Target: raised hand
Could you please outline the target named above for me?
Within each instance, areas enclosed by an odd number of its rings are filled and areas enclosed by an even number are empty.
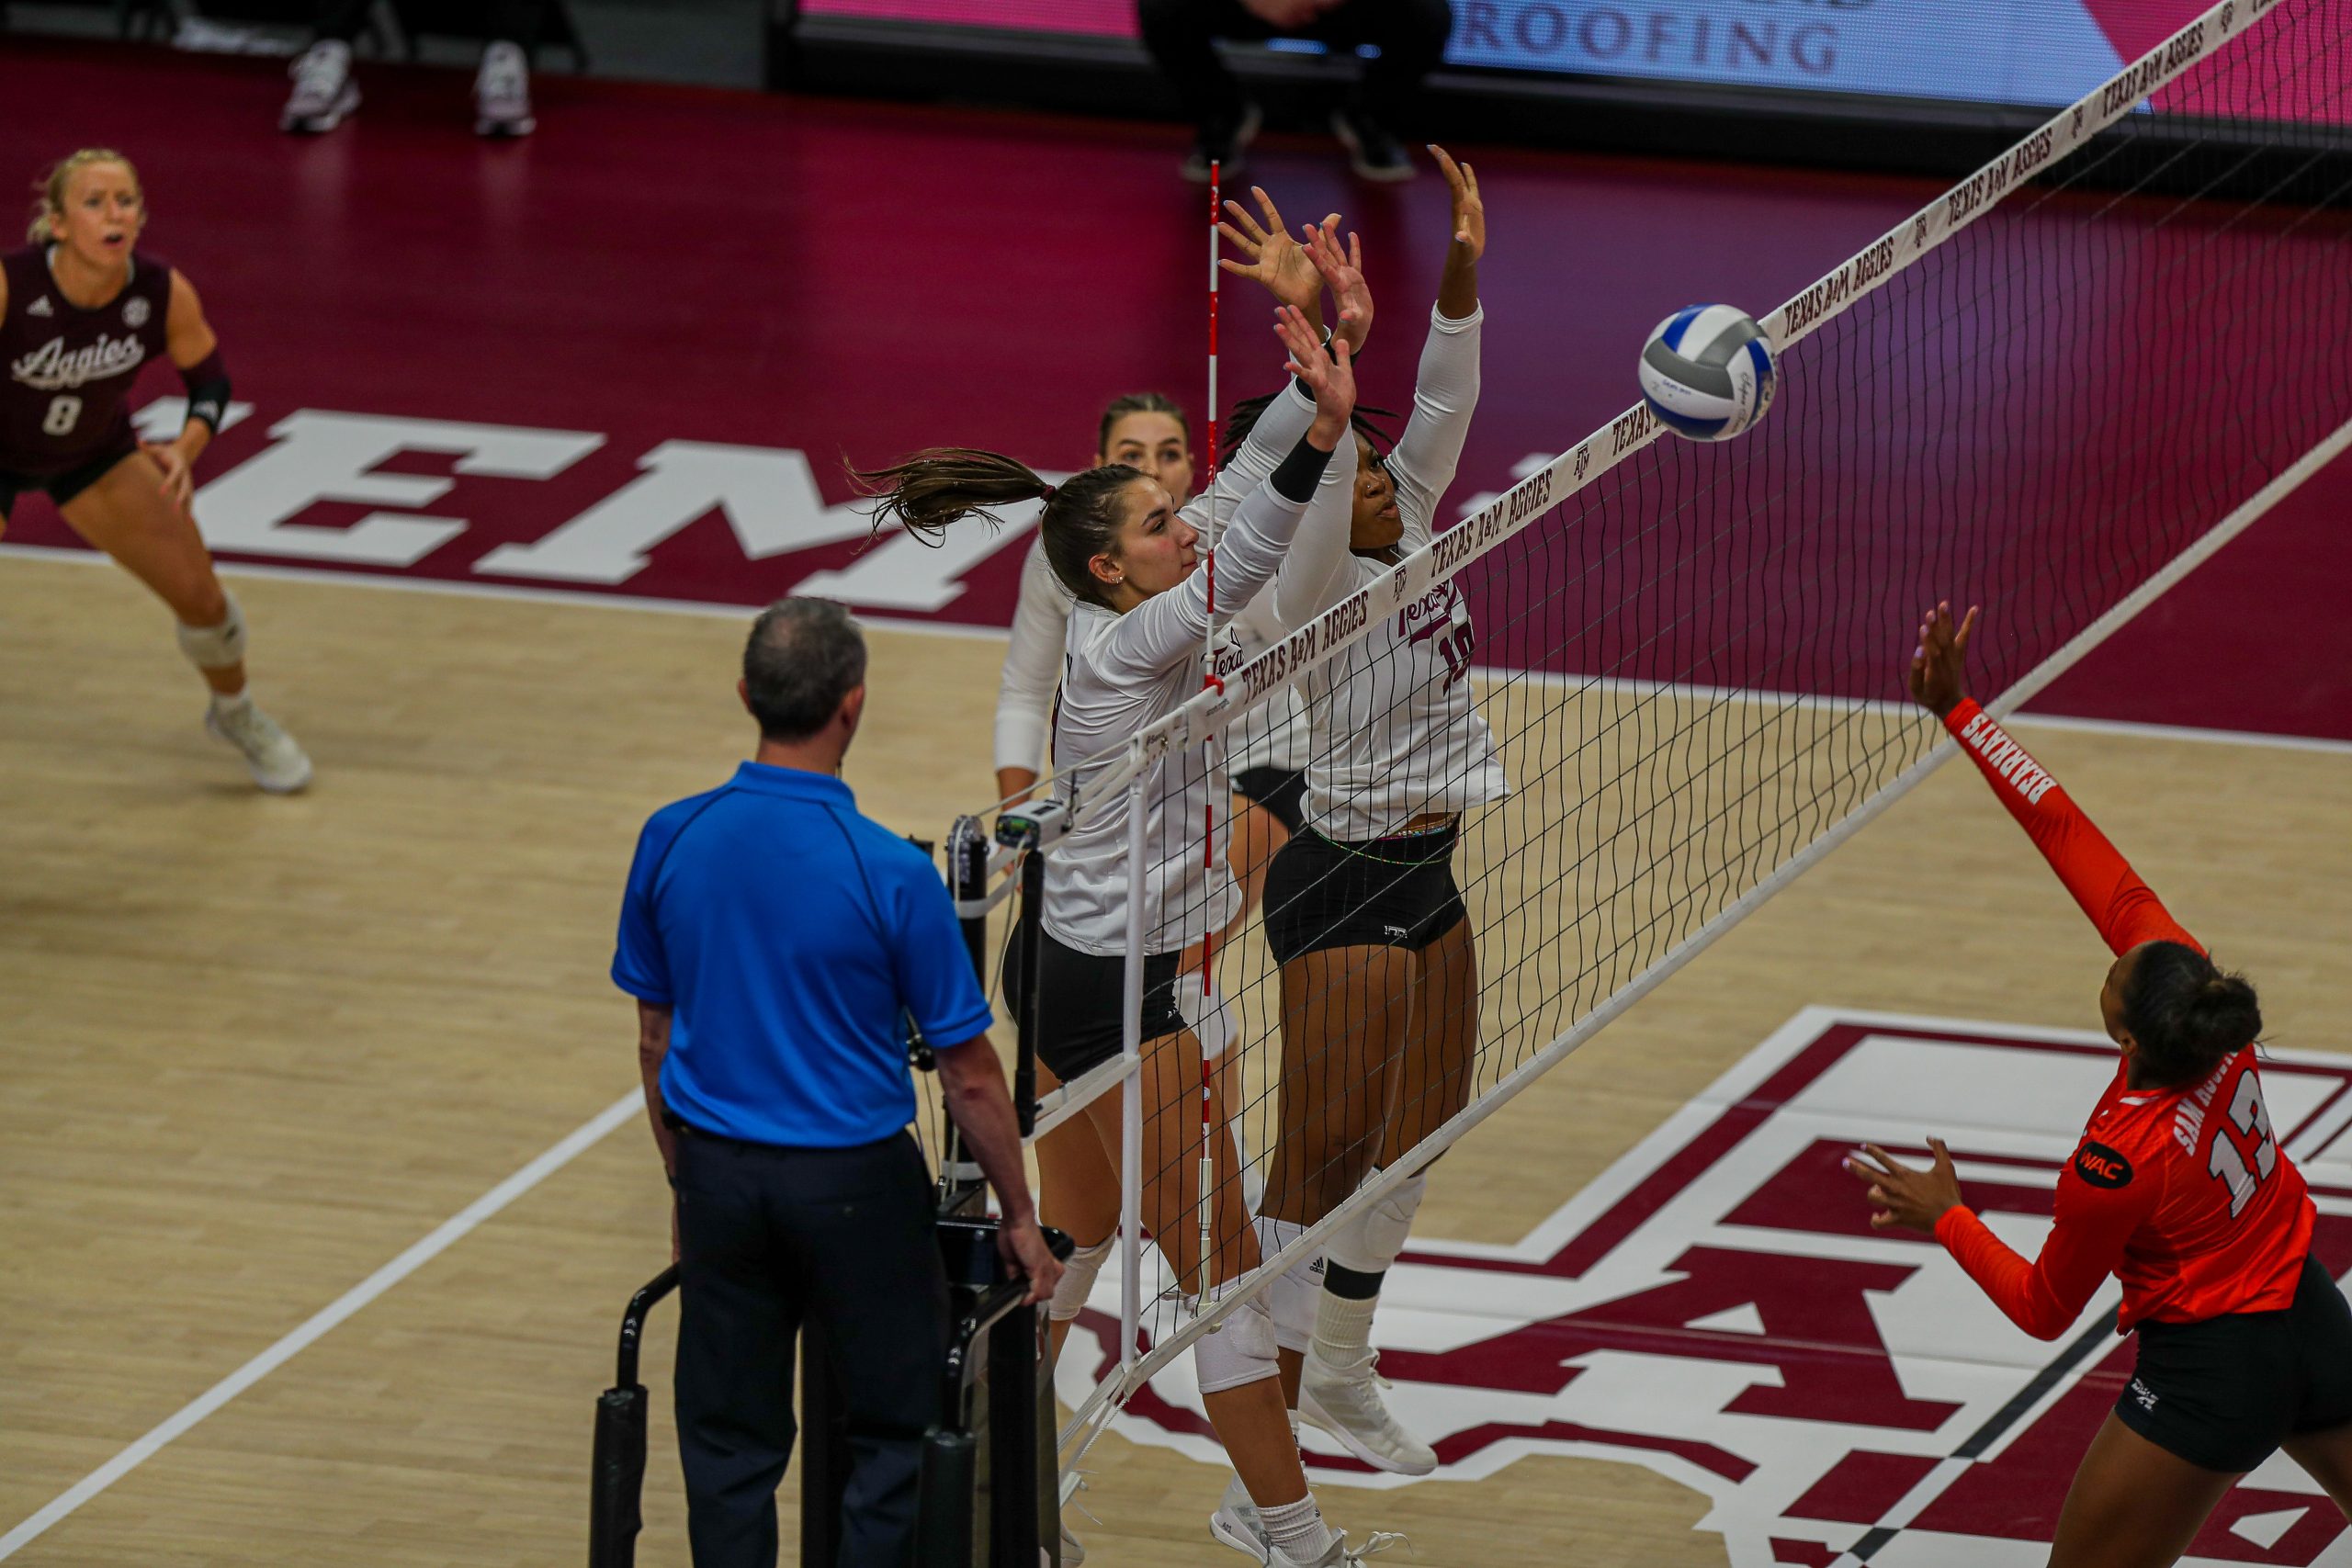
[[[1228,198],[1224,205],[1232,220],[1219,220],[1217,231],[1250,259],[1247,265],[1230,258],[1219,258],[1219,266],[1227,272],[1262,284],[1280,304],[1298,309],[1314,320],[1317,316],[1321,279],[1299,243],[1289,237],[1285,224],[1266,191],[1253,185],[1250,191],[1264,216],[1263,226],[1238,203]],[[1336,226],[1336,213],[1325,221]]]
[[[1356,398],[1351,350],[1344,337],[1334,337],[1327,355],[1319,336],[1302,311],[1287,305],[1278,308],[1276,330],[1289,356],[1289,369],[1314,395],[1317,411],[1309,433],[1310,443],[1325,452],[1336,450],[1339,440],[1347,434]]]
[[[1370,328],[1374,311],[1373,301],[1362,272],[1360,240],[1351,231],[1344,254],[1338,243],[1338,214],[1328,217],[1321,228],[1301,231],[1307,236],[1303,251],[1325,287],[1329,288],[1338,307],[1340,321],[1336,333],[1346,339],[1352,352],[1361,352]]]
[[[1482,258],[1486,242],[1486,220],[1482,198],[1475,172],[1468,164],[1459,164],[1442,148],[1430,143],[1428,149],[1447,182],[1451,197],[1451,231],[1453,250],[1449,254],[1449,265],[1459,260],[1473,265]]]
[[[1917,631],[1918,641],[1908,671],[1908,688],[1913,700],[1942,719],[1966,699],[1965,654],[1980,611],[1971,606],[1964,620],[1957,620],[1948,601],[1928,611]]]
[[[1928,1138],[1933,1165],[1924,1171],[1900,1164],[1878,1145],[1867,1144],[1845,1161],[1846,1168],[1868,1186],[1867,1199],[1874,1207],[1870,1222],[1874,1229],[1905,1228],[1932,1235],[1943,1213],[1964,1204],[1951,1157],[1942,1139]]]

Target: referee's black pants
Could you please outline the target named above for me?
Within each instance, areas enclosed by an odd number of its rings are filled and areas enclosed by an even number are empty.
[[[839,1149],[774,1149],[686,1134],[676,1141],[676,1180],[681,1235],[681,1312],[673,1393],[695,1568],[773,1568],[779,1550],[775,1498],[797,1431],[792,1410],[796,1341],[805,1317],[821,1325],[842,1393],[851,1456],[839,1540],[842,1568],[900,1568],[911,1560],[922,1436],[938,1416],[938,1392],[947,1334],[947,1300],[926,1168],[914,1141],[904,1133],[872,1145]]]

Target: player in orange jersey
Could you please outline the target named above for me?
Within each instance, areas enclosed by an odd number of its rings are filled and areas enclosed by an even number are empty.
[[[2310,1251],[2315,1213],[2301,1175],[2278,1144],[2263,1100],[2254,1046],[2262,1026],[2255,991],[2243,976],[2221,971],[2059,785],[1965,693],[1964,657],[1978,611],[1956,626],[1948,604],[1927,615],[1908,676],[1913,699],[1939,716],[2117,954],[2100,993],[2101,1018],[2122,1057],[2057,1183],[2053,1228],[2031,1262],[2007,1247],[1964,1203],[1948,1151],[1935,1139],[1931,1169],[1907,1168],[1872,1145],[1848,1166],[1869,1185],[1873,1225],[1932,1233],[2014,1323],[2044,1340],[2063,1333],[2110,1273],[2123,1285],[2118,1331],[2140,1334],[2136,1371],[2078,1467],[2056,1529],[2052,1568],[2150,1568],[2177,1562],[2227,1489],[2281,1446],[2352,1516],[2352,1307]]]

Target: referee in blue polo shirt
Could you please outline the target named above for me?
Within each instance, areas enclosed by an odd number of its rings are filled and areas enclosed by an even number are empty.
[[[1061,1269],[1041,1237],[1025,1179],[1014,1112],[987,1030],[990,1020],[940,875],[922,852],[860,815],[838,773],[865,708],[865,647],[856,625],[838,604],[786,598],[760,615],[748,639],[739,693],[762,731],[758,750],[725,785],[658,810],[640,834],[622,907],[613,978],[638,1001],[640,1060],[655,1136],[674,1190],[682,1303],[673,1385],[693,1557],[697,1568],[771,1568],[779,1546],[774,1499],[796,1436],[792,1392],[796,1335],[805,1318],[822,1322],[842,1384],[852,1459],[840,1535],[841,1564],[897,1568],[911,1557],[920,1439],[934,1418],[948,1325],[927,1166],[908,1128],[916,1110],[903,1033],[909,1019],[933,1046],[950,1113],[1000,1199],[1006,1261],[1028,1274],[1033,1303],[1048,1299]]]

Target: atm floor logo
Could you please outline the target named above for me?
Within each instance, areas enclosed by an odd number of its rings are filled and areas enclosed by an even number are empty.
[[[1713,1505],[1697,1528],[1720,1534],[1735,1568],[1823,1568],[1851,1550],[1880,1568],[2022,1568],[2043,1563],[2066,1483],[2090,1436],[2130,1380],[2135,1347],[2112,1336],[2113,1283],[2055,1343],[2037,1342],[2008,1324],[1931,1240],[1871,1233],[1842,1156],[1863,1138],[1922,1158],[1927,1135],[1948,1139],[1971,1202],[2009,1244],[2031,1256],[2049,1228],[2054,1179],[2116,1063],[2112,1045],[2093,1034],[1808,1008],[1514,1247],[1417,1242],[1391,1279],[1375,1332],[1393,1410],[1439,1450],[1442,1478],[1508,1483],[1514,1461],[1544,1453],[1639,1463],[1708,1495]],[[2304,1168],[2322,1214],[2314,1246],[2339,1278],[2352,1262],[2352,1058],[2278,1050],[2265,1060],[2264,1088],[2286,1151]],[[2352,1564],[2345,1519],[2299,1468],[2277,1455],[2225,1497],[2186,1563]],[[1183,1357],[1115,1422],[1122,1436],[1221,1464]],[[1080,1396],[1116,1331],[1112,1269],[1063,1361],[1064,1396]],[[1310,1466],[1319,1484],[1413,1484],[1367,1472],[1310,1430]]]

